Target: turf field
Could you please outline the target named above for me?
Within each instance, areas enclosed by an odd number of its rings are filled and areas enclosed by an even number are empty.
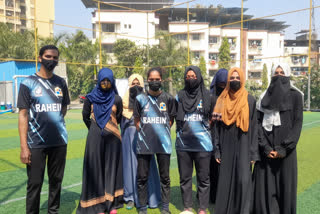
[[[27,178],[25,166],[20,163],[19,156],[20,151],[17,124],[18,115],[10,113],[0,115],[0,214],[6,214],[25,213],[25,205],[26,183]],[[320,117],[320,113],[310,113],[308,112],[304,114],[304,122],[302,134],[298,146],[298,214],[311,214],[320,213]],[[60,213],[63,214],[75,213],[80,195],[81,187],[83,157],[87,130],[81,119],[81,110],[70,110],[66,117],[66,122],[69,135],[68,153],[62,192]],[[179,182],[179,176],[177,166],[176,154],[173,153],[171,159],[171,200],[170,209],[173,214],[178,214],[183,207],[180,195]],[[45,214],[47,209],[48,187],[48,180],[46,176],[43,187],[41,198],[41,213]],[[136,210],[127,211],[124,207],[117,213],[124,214],[138,213]],[[153,209],[147,212],[153,214],[160,213],[160,209]],[[194,179],[194,208],[197,209],[195,195],[195,176]],[[209,213],[214,213],[214,208],[211,204],[209,208]]]

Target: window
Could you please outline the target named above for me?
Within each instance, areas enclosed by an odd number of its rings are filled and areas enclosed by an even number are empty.
[[[21,25],[22,27],[26,27],[26,20],[21,20]]]
[[[4,14],[4,10],[1,10],[0,8],[0,14],[3,15]]]
[[[279,41],[279,47],[280,49],[282,45],[282,41]]]
[[[200,40],[200,34],[192,34],[192,40]]]
[[[6,16],[13,16],[13,13],[15,12],[6,10]]]
[[[248,56],[249,62],[253,62],[254,58],[254,55],[250,55]]]
[[[214,36],[210,36],[209,39],[209,44],[214,44],[218,43],[218,37]]]
[[[92,30],[93,28],[92,34],[93,32],[93,38],[96,38],[96,24],[92,24]]]
[[[21,15],[24,15],[25,17],[26,13],[26,7],[25,6],[21,6],[20,8],[21,12]]]
[[[124,28],[127,28],[127,24],[124,24]]]
[[[187,40],[187,34],[178,34],[174,35],[174,37],[178,40]]]
[[[13,8],[14,7],[14,3],[13,0],[6,0],[5,3],[6,6],[8,7],[12,7]]]
[[[249,40],[249,48],[261,48],[262,46],[262,40]]]
[[[228,38],[228,42],[231,46],[236,45],[236,38]]]
[[[131,29],[131,24],[127,25],[129,26],[129,29]]]
[[[102,32],[115,32],[115,24],[111,24],[103,23],[102,25],[101,23]]]
[[[231,60],[233,62],[237,61],[236,60],[236,54],[230,54]]]
[[[193,51],[194,58],[196,59],[200,59],[200,51]]]
[[[212,60],[218,61],[218,53],[209,53],[209,59]]]
[[[112,44],[102,44],[102,46],[106,53],[112,53],[113,51],[113,49],[114,45]]]
[[[249,79],[261,79],[261,76],[262,72],[260,71],[257,72],[253,72],[249,71],[248,75]]]

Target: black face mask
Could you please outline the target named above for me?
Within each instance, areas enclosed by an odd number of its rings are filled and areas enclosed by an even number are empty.
[[[148,82],[149,84],[149,88],[153,91],[159,91],[159,90],[161,87],[161,81],[152,81]]]
[[[49,71],[53,71],[53,69],[57,66],[58,62],[54,60],[47,60],[43,58],[42,59],[41,64]]]
[[[235,92],[239,90],[241,85],[240,82],[241,81],[230,81],[230,86],[231,90]]]
[[[189,89],[193,89],[199,86],[198,81],[197,79],[187,79],[185,80],[186,88]]]
[[[131,98],[135,99],[135,97],[143,91],[143,88],[140,86],[136,86],[138,85],[134,86],[129,89],[130,95]]]
[[[223,92],[224,88],[222,88],[218,86],[217,85],[216,90],[218,96]]]

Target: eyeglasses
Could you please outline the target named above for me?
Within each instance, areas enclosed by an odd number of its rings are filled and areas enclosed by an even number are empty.
[[[232,76],[231,75],[230,80],[236,80],[234,79],[240,80],[240,77],[238,76],[236,77]]]

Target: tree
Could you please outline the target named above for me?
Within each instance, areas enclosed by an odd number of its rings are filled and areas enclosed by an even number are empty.
[[[132,67],[132,65],[134,65],[137,56],[143,56],[143,50],[139,49],[134,42],[128,39],[118,39],[114,45],[113,50],[113,52],[117,60],[117,65],[128,66]],[[129,77],[133,69],[131,68],[126,68],[126,76]]]
[[[268,73],[267,66],[264,62],[262,76],[262,84],[261,88],[263,92],[264,91],[268,88]]]
[[[199,67],[201,71],[202,77],[203,77],[204,83],[206,87],[209,87],[209,81],[207,73],[206,62],[203,56],[200,57]]]
[[[74,34],[66,36],[64,41],[59,45],[60,53],[61,51],[60,58],[71,63],[67,65],[67,73],[69,81],[69,90],[72,98],[76,98],[80,93],[85,94],[91,91],[94,86],[94,75],[96,70],[95,66],[89,65],[80,65],[75,63],[97,64],[99,53],[99,43],[97,42],[93,44],[89,38],[81,31],[78,31]],[[107,56],[103,51],[101,60],[104,64],[107,60]]]
[[[219,53],[218,56],[219,60],[218,65],[219,65],[219,69],[224,68],[228,70],[230,70],[230,63],[231,59],[230,54],[230,45],[229,45],[227,37],[223,37],[221,45],[219,49]]]
[[[1,23],[0,24],[0,58],[26,59],[35,59],[35,58],[38,54],[37,52],[35,55],[34,38],[34,33],[30,31],[19,32],[15,32],[10,29],[9,25]]]
[[[317,65],[313,65],[311,68],[311,78],[310,87],[311,109],[320,109],[320,95],[319,97],[320,91],[320,67]],[[308,105],[307,104],[308,94],[308,76],[306,75],[302,75],[300,76],[292,77],[292,80],[297,88],[301,90],[304,94],[304,106]]]
[[[168,32],[163,31],[158,33],[160,37],[160,41],[158,45],[152,47],[149,52],[151,61],[150,62],[150,66],[171,66],[166,68],[163,79],[165,80],[164,87],[168,87],[170,94],[174,94],[173,91],[173,85],[175,85],[175,90],[179,90],[183,81],[184,74],[183,69],[178,65],[186,64],[187,60],[187,49],[181,46],[179,41],[174,38],[170,36],[167,36]],[[173,66],[177,64],[177,67]]]
[[[249,94],[250,94],[257,100],[258,100],[261,94],[262,93],[261,88],[257,82],[253,80],[247,80],[246,83],[245,87]]]
[[[132,73],[136,73],[141,75],[144,76],[145,76],[145,72],[143,66],[143,61],[141,57],[139,56],[137,56],[135,61],[133,71],[132,69]]]

